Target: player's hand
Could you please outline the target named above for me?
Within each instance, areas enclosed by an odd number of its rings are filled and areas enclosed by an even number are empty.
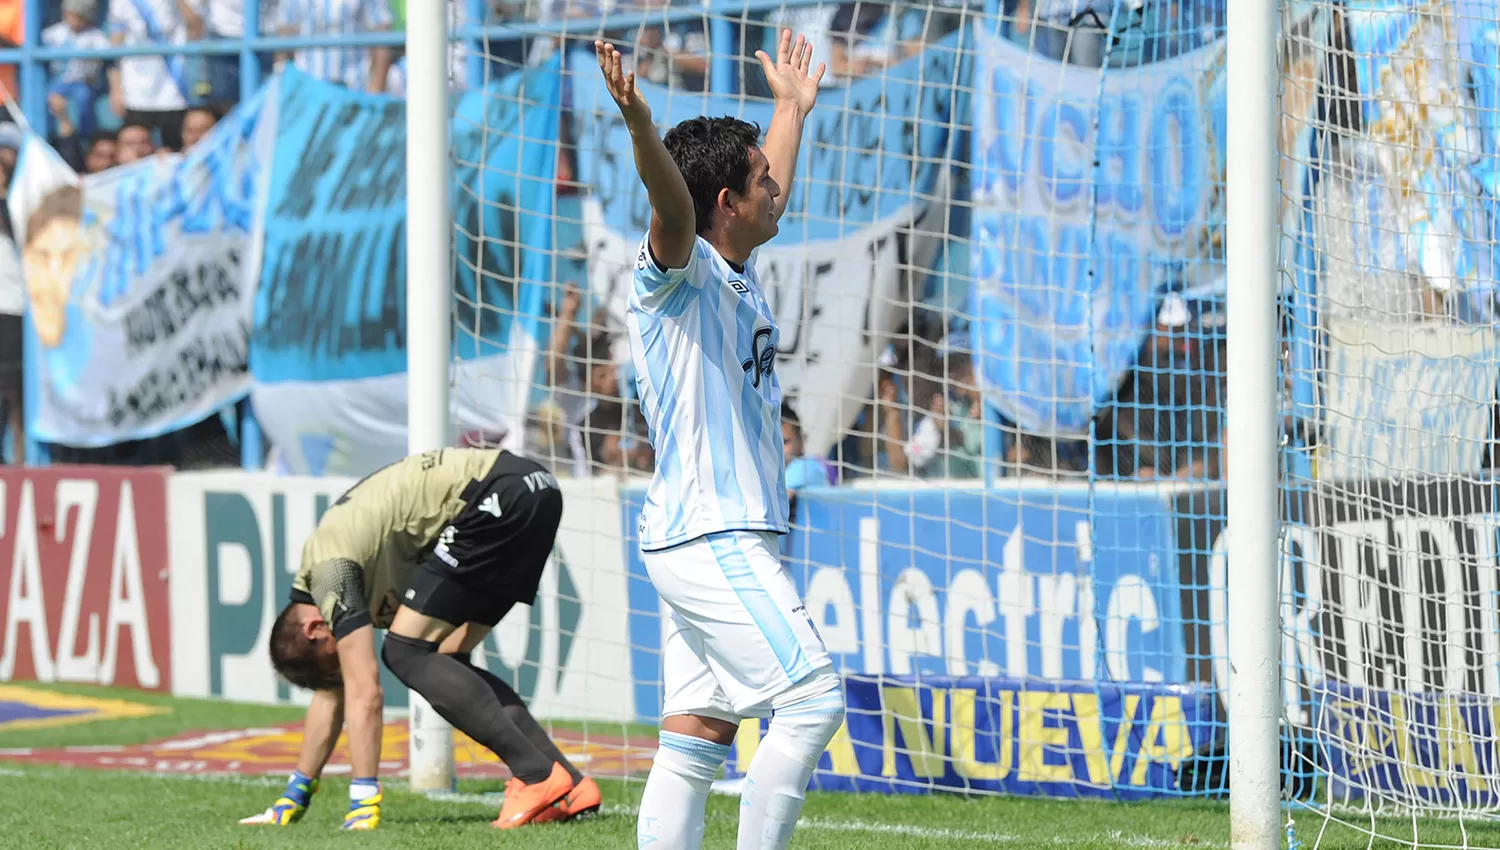
[[[350,808],[345,816],[342,828],[348,830],[370,830],[378,827],[381,819],[380,805],[383,799],[383,794],[377,793],[362,800],[351,800]]]
[[[798,35],[793,42],[791,29],[784,29],[781,34],[775,61],[762,50],[757,50],[755,56],[759,59],[775,101],[794,105],[804,113],[810,112],[815,104],[820,82],[826,71],[826,64],[820,61],[810,75],[813,46],[804,36]]]
[[[298,822],[305,814],[310,804],[312,795],[317,791],[319,780],[294,772],[283,795],[268,809],[264,812],[241,819],[237,822],[242,825],[268,825],[285,826]]]
[[[627,123],[648,127],[652,118],[650,108],[636,86],[636,75],[623,71],[621,54],[612,44],[596,40],[595,45],[597,58],[609,92]]]

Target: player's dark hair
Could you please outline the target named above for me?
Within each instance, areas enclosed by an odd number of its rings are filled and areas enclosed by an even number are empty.
[[[725,188],[740,194],[745,191],[751,168],[749,150],[760,143],[761,130],[758,125],[728,116],[715,118],[701,116],[681,122],[668,131],[663,140],[664,146],[683,176],[694,205],[696,233],[702,234],[711,228],[719,194]]]
[[[28,247],[39,233],[54,220],[68,219],[75,222],[82,221],[82,191],[77,185],[64,185],[47,194],[27,218],[26,227],[25,243]]]
[[[269,640],[269,648],[273,667],[279,675],[295,686],[311,690],[337,689],[342,687],[342,676],[336,660],[331,664],[320,661],[315,651],[315,646],[302,634],[302,618],[296,614],[298,603],[289,603],[279,614],[273,624]]]

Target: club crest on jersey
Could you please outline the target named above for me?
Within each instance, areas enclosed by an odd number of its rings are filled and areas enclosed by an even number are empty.
[[[752,340],[751,356],[743,360],[741,364],[743,369],[752,379],[752,386],[756,389],[761,389],[762,377],[769,378],[773,373],[777,351],[771,339],[773,331],[770,327],[762,327],[755,330]]]

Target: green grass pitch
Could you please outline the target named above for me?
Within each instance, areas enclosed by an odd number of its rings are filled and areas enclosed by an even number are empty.
[[[240,827],[234,821],[269,806],[285,780],[281,777],[161,775],[7,763],[0,754],[0,848],[213,848],[434,848],[440,850],[495,847],[576,850],[634,847],[634,809],[641,791],[641,782],[600,781],[606,797],[606,812],[588,821],[496,832],[488,824],[498,811],[500,782],[464,781],[451,799],[429,799],[388,781],[383,825],[376,833],[340,833],[346,784],[330,777],[304,822],[290,828]],[[1227,848],[1228,808],[1220,803],[1185,801],[1133,804],[941,795],[900,796],[811,793],[793,847],[802,850],[917,850],[970,847],[1123,848]],[[240,728],[289,723],[301,717],[297,710],[155,696],[99,688],[57,687],[59,691],[147,701],[170,709],[163,715],[0,734],[0,748],[146,743],[188,730]],[[1427,819],[1415,830],[1421,846],[1500,847],[1500,828],[1469,824],[1466,838],[1456,823]],[[710,802],[705,850],[733,848],[738,803],[733,797],[715,796]],[[1324,835],[1318,847],[1413,847],[1411,823],[1382,822],[1381,831],[1406,840],[1370,843],[1361,832],[1344,826]],[[1303,846],[1313,848],[1321,819],[1309,812],[1297,816]]]

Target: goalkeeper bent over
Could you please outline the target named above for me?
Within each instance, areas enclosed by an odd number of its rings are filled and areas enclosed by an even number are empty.
[[[532,604],[561,519],[562,496],[555,479],[539,465],[503,451],[450,449],[405,458],[358,483],[327,511],[305,546],[288,604],[273,625],[269,648],[275,670],[293,684],[313,691],[297,766],[283,795],[267,810],[240,823],[286,825],[299,821],[306,812],[342,727],[346,725],[353,772],[345,829],[372,829],[379,825],[383,798],[377,774],[383,729],[383,700],[373,630],[388,629],[381,654],[388,668],[455,727],[494,752],[513,774],[495,826],[502,829],[575,817],[600,808],[599,788],[573,767],[507,684],[469,661],[470,653],[516,603]]]

